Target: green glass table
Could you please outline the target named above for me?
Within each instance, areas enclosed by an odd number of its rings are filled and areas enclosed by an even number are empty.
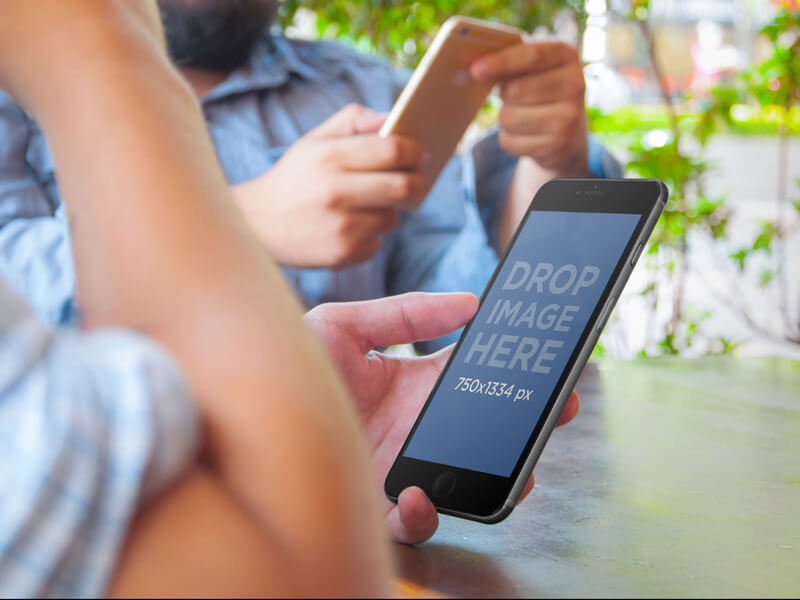
[[[536,489],[505,522],[491,527],[444,516],[434,540],[418,547],[397,546],[398,570],[402,594],[480,597],[538,597],[612,596],[635,597],[715,596],[800,596],[800,362],[776,359],[754,360],[716,358],[697,360],[670,360],[590,363],[577,386],[582,401],[581,412],[574,422],[554,433],[536,469]]]

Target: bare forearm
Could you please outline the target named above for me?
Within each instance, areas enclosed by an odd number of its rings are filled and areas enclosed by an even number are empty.
[[[157,45],[136,40],[136,32],[126,32],[110,41],[100,36],[82,49],[78,43],[58,58],[59,68],[46,88],[32,84],[25,92],[36,117],[43,123],[59,167],[59,185],[71,217],[80,302],[91,325],[112,325],[142,329],[169,349],[181,365],[207,416],[210,455],[223,479],[286,549],[336,588],[357,576],[375,593],[386,577],[387,550],[382,537],[376,499],[371,496],[369,463],[356,415],[342,383],[318,344],[300,322],[300,309],[275,267],[251,235],[234,207],[204,128],[201,112],[189,89],[168,66]]]

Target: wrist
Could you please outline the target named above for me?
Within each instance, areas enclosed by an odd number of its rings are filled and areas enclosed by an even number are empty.
[[[519,158],[515,174],[515,181],[535,191],[546,182],[555,178],[585,178],[590,176],[588,153],[588,137],[586,142],[577,149],[567,158],[559,163],[545,166],[540,164],[535,160],[529,157],[523,156]]]

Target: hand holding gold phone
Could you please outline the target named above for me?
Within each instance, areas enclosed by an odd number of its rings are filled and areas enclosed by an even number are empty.
[[[475,81],[470,75],[469,66],[478,57],[521,42],[524,32],[519,29],[455,15],[445,22],[389,114],[379,134],[383,136],[394,134],[409,137],[419,142],[431,156],[419,169],[431,186],[454,152],[465,131],[485,101],[492,88],[492,83]]]

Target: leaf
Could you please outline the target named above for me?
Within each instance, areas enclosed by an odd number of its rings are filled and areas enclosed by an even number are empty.
[[[639,294],[642,296],[646,296],[652,293],[655,289],[655,283],[649,283]]]
[[[752,251],[764,251],[770,255],[772,251],[772,244],[775,238],[780,236],[779,228],[773,223],[765,220],[761,225],[761,231],[755,239],[752,245]]]
[[[673,333],[668,333],[658,344],[659,348],[663,350],[665,355],[675,355],[679,354],[679,351],[675,344],[675,337]]]
[[[740,271],[744,272],[745,266],[745,262],[749,255],[749,250],[744,248],[740,248],[739,250],[729,255],[734,261],[737,265]]]
[[[759,284],[761,288],[765,287],[775,279],[776,273],[775,271],[771,269],[766,268],[761,271],[759,279]]]
[[[602,343],[598,342],[592,352],[590,358],[602,358],[608,356],[608,351]]]

